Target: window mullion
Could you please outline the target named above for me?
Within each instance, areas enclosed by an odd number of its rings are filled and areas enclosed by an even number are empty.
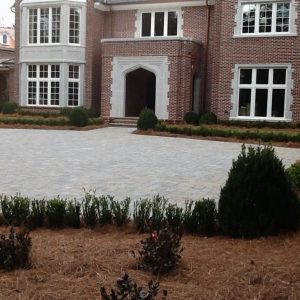
[[[272,10],[272,33],[276,33],[276,27],[277,11],[277,3],[273,3]]]
[[[40,13],[40,9],[37,9],[37,44],[40,44],[40,20],[41,22]]]
[[[257,34],[259,33],[259,22],[260,8],[260,4],[256,4],[255,17],[255,28],[254,33]]]
[[[49,8],[49,23],[48,38],[50,40],[48,40],[51,45],[52,41],[52,8]]]
[[[154,33],[155,23],[155,12],[152,12],[151,15],[151,37],[154,37]]]
[[[165,11],[164,14],[164,36],[168,36],[168,11]]]
[[[269,79],[268,90],[268,94],[267,111],[267,118],[272,117],[272,102],[273,86],[273,79],[274,69],[269,69]]]
[[[252,78],[251,91],[251,95],[250,112],[250,117],[254,117],[255,115],[255,100],[256,88],[255,84],[256,86],[256,77],[257,69],[253,69],[252,74]]]

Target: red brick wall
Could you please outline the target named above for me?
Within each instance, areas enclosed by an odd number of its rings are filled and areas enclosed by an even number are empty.
[[[158,41],[148,40],[150,41],[128,42],[105,42],[102,46],[102,78],[101,101],[101,113],[103,117],[110,117],[110,101],[112,94],[111,88],[112,80],[111,76],[112,72],[112,65],[113,57],[118,56],[168,56],[169,62],[169,71],[170,75],[169,80],[169,105],[168,109],[169,113],[169,119],[174,121],[182,119],[185,113],[191,109],[192,64],[197,65],[198,54],[200,50],[199,45],[193,42],[181,41]]]
[[[214,48],[211,53],[210,61],[212,62],[217,59],[213,65],[213,69],[210,80],[214,82],[211,87],[212,91],[212,109],[217,113],[220,118],[228,119],[231,108],[231,103],[233,71],[235,64],[273,64],[278,63],[287,64],[291,63],[294,70],[293,76],[294,86],[292,93],[294,97],[292,108],[293,112],[293,121],[300,121],[300,64],[299,53],[300,37],[276,37],[242,38],[234,37],[235,19],[237,0],[230,0],[222,1],[218,0],[215,8],[217,13],[215,23],[218,27],[219,35],[219,43],[215,40],[210,47]],[[300,11],[298,8],[298,21],[300,18]]]

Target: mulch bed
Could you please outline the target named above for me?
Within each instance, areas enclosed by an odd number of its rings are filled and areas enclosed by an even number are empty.
[[[120,230],[108,227],[100,230],[90,230],[86,229],[76,230],[68,229],[53,231],[45,229],[37,230],[31,233],[33,245],[32,250],[33,267],[29,270],[18,270],[7,273],[0,271],[0,299],[100,299],[100,286],[112,287],[125,271],[141,285],[145,286],[150,279],[160,280],[161,290],[168,289],[168,299],[300,299],[300,262],[298,258],[300,251],[300,233],[253,240],[240,240],[221,237],[213,237],[209,238],[187,235],[183,237],[183,247],[182,260],[178,269],[169,275],[155,276],[146,271],[136,270],[136,259],[132,256],[131,251],[139,251],[140,241],[147,235],[139,235],[128,229]],[[0,232],[8,232],[8,228],[1,227]]]
[[[193,135],[191,137],[190,135],[176,134],[168,132],[160,132],[152,130],[147,130],[145,131],[141,130],[137,130],[132,133],[139,135],[159,136],[164,137],[168,137],[183,138],[201,140],[213,141],[226,142],[238,143],[249,144],[257,144],[259,145],[263,143],[261,141],[251,140],[243,140],[235,138],[212,137],[205,137]],[[264,143],[267,144],[271,144],[274,146],[281,147],[296,148],[300,148],[300,143],[292,142],[274,142],[270,143]]]

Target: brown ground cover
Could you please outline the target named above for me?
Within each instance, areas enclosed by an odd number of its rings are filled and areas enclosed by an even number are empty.
[[[75,230],[68,229],[57,231],[52,231],[44,229],[31,232],[33,245],[32,252],[33,267],[29,270],[19,270],[8,273],[0,271],[0,299],[100,299],[99,290],[101,286],[112,287],[125,270],[140,284],[145,286],[150,279],[160,280],[161,289],[168,289],[168,299],[274,299],[280,300],[287,299],[300,299],[300,232],[293,234],[253,240],[238,240],[221,237],[215,237],[207,238],[187,235],[183,237],[183,247],[182,260],[179,268],[169,275],[157,277],[148,272],[136,269],[136,259],[131,255],[131,250],[137,251],[140,246],[140,240],[146,237],[132,232],[128,229],[121,231],[109,228],[91,231],[87,229]],[[0,228],[0,232],[8,232],[8,228]]]

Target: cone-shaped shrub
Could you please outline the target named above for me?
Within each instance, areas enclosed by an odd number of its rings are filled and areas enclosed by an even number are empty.
[[[233,161],[232,167],[225,185],[221,190],[219,205],[218,219],[220,228],[223,233],[235,237],[254,237],[265,236],[275,234],[282,230],[292,230],[298,227],[300,215],[300,204],[289,177],[280,159],[276,156],[273,148],[269,146],[263,147],[249,147],[247,151],[245,146],[242,146],[242,150],[237,159]]]
[[[156,125],[158,122],[158,120],[156,116],[154,111],[148,108],[144,108],[141,113],[138,120],[137,124],[137,128],[142,130],[153,129],[154,129]]]

